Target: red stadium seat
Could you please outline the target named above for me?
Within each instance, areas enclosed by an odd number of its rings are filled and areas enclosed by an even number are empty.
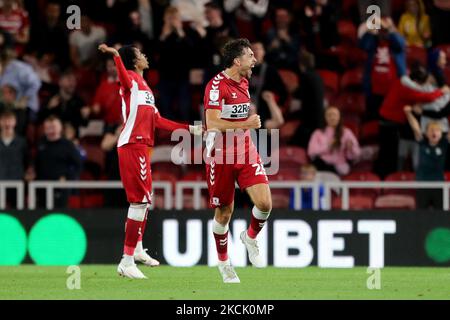
[[[445,173],[445,181],[450,181],[450,172],[448,171],[446,172]]]
[[[339,77],[338,73],[333,71],[327,70],[318,70],[318,72],[322,79],[326,90],[331,92],[336,94],[339,90]]]
[[[350,195],[349,200],[349,210],[368,210],[373,209],[374,205],[374,198],[373,196],[365,195],[359,194],[361,195]],[[341,196],[336,196],[338,197],[333,197],[332,202],[332,209],[341,209],[342,205]]]
[[[306,152],[303,148],[299,147],[289,146],[284,146],[279,148],[278,153],[279,151],[279,162],[281,168],[300,168],[301,165],[309,163]]]
[[[353,181],[374,182],[378,182],[382,180],[375,174],[371,172],[353,172],[348,175],[342,178],[343,181]],[[355,188],[351,188],[350,190],[350,194],[353,195],[362,195],[373,196],[378,195],[380,191],[379,188],[360,188],[362,189]]]
[[[363,70],[359,68],[355,68],[344,73],[341,79],[341,90],[359,91],[362,90],[363,78]]]
[[[335,101],[336,106],[344,113],[350,113],[358,115],[361,115],[365,113],[365,98],[364,94],[356,92],[342,92]]]
[[[389,181],[393,182],[400,181],[416,181],[414,172],[396,172],[389,175],[385,178],[385,181]],[[389,189],[385,189],[384,193],[387,194],[391,194],[408,195],[415,196],[416,193],[416,189],[397,189],[387,188]]]
[[[297,74],[290,70],[286,70],[282,69],[278,71],[280,76],[287,90],[287,91],[291,93],[295,91],[299,85],[299,79],[297,75]]]
[[[406,49],[407,61],[408,65],[410,65],[415,62],[417,61],[421,63],[423,66],[427,65],[427,52],[425,48],[418,47],[414,46],[408,46]]]
[[[355,26],[352,21],[348,20],[340,20],[337,25],[338,29],[338,33],[342,41],[348,42],[354,44],[357,42],[357,30]]]
[[[378,209],[416,209],[416,204],[415,199],[412,195],[390,194],[384,195],[379,195],[375,201],[375,208]]]
[[[379,128],[379,121],[372,121],[364,123],[363,123],[361,127],[361,133],[360,138],[362,143],[369,143],[378,142]]]
[[[358,140],[359,140],[360,130],[360,118],[354,115],[347,115],[346,113],[343,117],[343,123],[346,128],[350,129],[357,139]]]

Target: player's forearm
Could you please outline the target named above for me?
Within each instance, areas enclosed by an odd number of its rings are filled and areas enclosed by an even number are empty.
[[[189,125],[180,123],[161,117],[159,117],[158,119],[157,117],[156,126],[159,130],[160,129],[172,132],[178,129],[184,129],[189,130]]]
[[[116,65],[119,80],[122,86],[127,89],[131,89],[132,85],[131,80],[125,67],[119,55],[114,54],[114,61]]]
[[[215,129],[224,132],[227,130],[234,130],[238,129],[245,130],[250,128],[247,122],[248,121],[233,121],[235,122],[219,119],[210,119],[207,117],[206,121],[208,130],[209,129]]]

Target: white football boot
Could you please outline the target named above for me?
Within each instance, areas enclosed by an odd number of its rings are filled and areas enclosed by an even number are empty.
[[[261,256],[259,250],[258,244],[256,239],[252,239],[247,235],[247,231],[243,231],[240,235],[240,238],[242,242],[245,246],[248,252],[249,259],[253,266],[257,268],[261,268],[265,267],[265,265]]]
[[[225,261],[219,261],[218,266],[219,272],[221,273],[223,280],[224,283],[240,283],[240,280],[231,264],[229,259]]]
[[[161,265],[159,264],[161,263],[157,260],[151,257],[147,252],[148,249],[145,249],[137,253],[137,250],[135,250],[134,258],[135,262],[139,262],[147,266],[154,267]]]
[[[130,264],[126,264],[124,260],[124,258],[122,258],[122,259],[118,266],[117,271],[119,275],[125,277],[133,279],[147,279],[147,277],[139,270],[134,262]]]

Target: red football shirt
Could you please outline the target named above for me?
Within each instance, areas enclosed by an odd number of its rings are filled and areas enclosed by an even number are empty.
[[[243,77],[239,83],[232,79],[223,71],[213,78],[207,85],[205,90],[204,101],[205,110],[214,109],[221,111],[220,118],[229,121],[244,121],[249,117],[250,107],[250,95],[248,90],[249,86],[248,80]],[[251,152],[256,152],[256,148],[250,138],[250,130],[246,130],[241,134],[237,134],[233,144],[226,142],[222,135],[208,135],[208,139],[214,139],[214,143],[216,148],[221,145],[227,155],[231,153],[239,155]]]
[[[119,79],[121,84],[120,93],[122,100],[122,111],[123,125],[121,133],[119,137],[118,147],[128,144],[133,143],[145,144],[152,147],[154,143],[154,138],[155,128],[165,129],[163,130],[173,131],[177,129],[184,129],[188,130],[189,126],[185,124],[180,124],[169,120],[162,117],[155,105],[155,99],[152,91],[142,76],[130,70],[126,70],[120,57],[115,55],[114,60],[116,64]]]

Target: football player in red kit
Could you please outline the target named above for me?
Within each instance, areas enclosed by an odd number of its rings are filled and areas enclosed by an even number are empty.
[[[158,261],[150,257],[142,247],[142,238],[146,225],[148,210],[151,200],[151,187],[150,148],[154,143],[155,128],[171,131],[178,129],[186,129],[195,134],[202,134],[202,126],[191,126],[174,122],[162,117],[156,108],[153,94],[143,77],[143,71],[149,67],[147,57],[138,48],[131,46],[124,46],[117,50],[104,44],[98,47],[101,52],[113,55],[117,70],[120,83],[120,94],[122,98],[122,108],[123,126],[118,142],[119,165],[121,178],[130,206],[129,206],[125,230],[124,255],[118,267],[118,273],[123,276],[138,279],[146,278],[144,274],[136,267],[135,260],[150,266],[160,265]]]
[[[257,150],[250,137],[250,129],[258,129],[262,125],[259,116],[255,114],[249,116],[250,108],[250,97],[248,89],[248,81],[256,61],[248,39],[239,39],[228,42],[223,49],[223,61],[225,69],[214,77],[206,86],[204,100],[206,119],[206,126],[208,130],[207,143],[207,157],[206,174],[211,206],[216,209],[213,224],[213,230],[219,262],[219,270],[225,283],[239,283],[240,281],[229,260],[227,250],[229,222],[234,208],[234,202],[235,180],[240,188],[248,193],[254,205],[249,228],[240,234],[241,240],[247,248],[249,259],[254,267],[265,267],[260,255],[256,238],[269,216],[272,208],[271,195],[266,174]]]

